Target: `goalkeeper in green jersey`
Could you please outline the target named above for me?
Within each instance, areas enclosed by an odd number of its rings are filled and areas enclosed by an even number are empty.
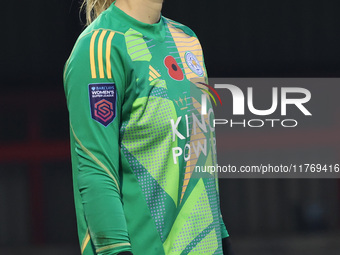
[[[216,166],[215,131],[212,123],[213,113],[209,100],[207,114],[201,114],[201,98],[206,88],[202,84],[208,81],[201,46],[193,31],[181,24],[161,16],[162,0],[88,0],[84,2],[87,15],[87,27],[79,37],[65,66],[64,75],[64,85],[70,119],[70,123],[74,193],[81,253],[85,255],[133,254],[138,255],[231,254],[227,231],[221,217],[217,176],[215,172],[201,173],[195,171],[197,166]]]

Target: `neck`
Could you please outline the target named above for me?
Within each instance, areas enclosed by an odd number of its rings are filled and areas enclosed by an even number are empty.
[[[120,9],[130,16],[134,18],[139,21],[150,24],[153,24],[158,22],[160,18],[162,6],[163,4],[163,0],[116,0],[116,1],[115,5]]]

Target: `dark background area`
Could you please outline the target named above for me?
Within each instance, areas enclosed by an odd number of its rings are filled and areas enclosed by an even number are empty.
[[[68,57],[76,40],[84,25],[80,23],[79,2],[68,0],[31,1],[5,1],[2,5],[1,65],[0,72],[1,78],[0,111],[1,115],[0,140],[0,254],[79,254],[76,231],[69,150],[68,116],[63,91],[62,73],[64,64]],[[200,39],[210,77],[340,77],[340,2],[336,0],[294,0],[278,1],[260,0],[192,1],[166,0],[163,15],[187,25],[193,29]],[[232,236],[237,254],[340,254],[340,185],[337,179],[321,180],[275,180],[232,180],[220,179],[222,209],[227,227]],[[279,143],[275,146],[259,149],[249,146],[240,147],[236,150],[223,146],[231,137],[218,130],[219,156],[227,163],[228,157],[256,157],[279,157],[286,148],[281,148]],[[338,161],[340,155],[338,137],[334,137],[333,143],[292,145],[294,155],[304,155],[305,159],[328,157]],[[245,130],[234,135],[241,140],[252,135],[251,131]],[[339,126],[338,115],[334,115],[335,125],[330,128],[335,131]],[[312,135],[323,136],[326,130],[319,129]]]

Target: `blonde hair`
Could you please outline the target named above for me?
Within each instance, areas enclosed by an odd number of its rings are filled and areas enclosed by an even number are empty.
[[[86,16],[86,25],[88,25],[92,23],[97,17],[111,5],[115,0],[83,0],[82,7],[81,5],[81,10],[85,10]]]

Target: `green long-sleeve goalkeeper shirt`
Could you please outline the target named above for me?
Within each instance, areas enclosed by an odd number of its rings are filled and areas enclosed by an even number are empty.
[[[122,251],[132,251],[134,255],[189,254],[222,254],[221,239],[228,236],[220,212],[217,177],[214,172],[200,173],[194,170],[200,167],[216,165],[215,135],[212,122],[213,114],[209,100],[207,115],[201,115],[201,97],[205,87],[198,82],[206,82],[207,78],[201,46],[196,36],[188,27],[162,17],[158,23],[150,25],[140,22],[129,16],[112,4],[110,8],[103,12],[80,36],[66,64],[64,74],[64,85],[70,119],[73,178],[78,230],[82,254],[88,255],[99,254],[116,254]]]

